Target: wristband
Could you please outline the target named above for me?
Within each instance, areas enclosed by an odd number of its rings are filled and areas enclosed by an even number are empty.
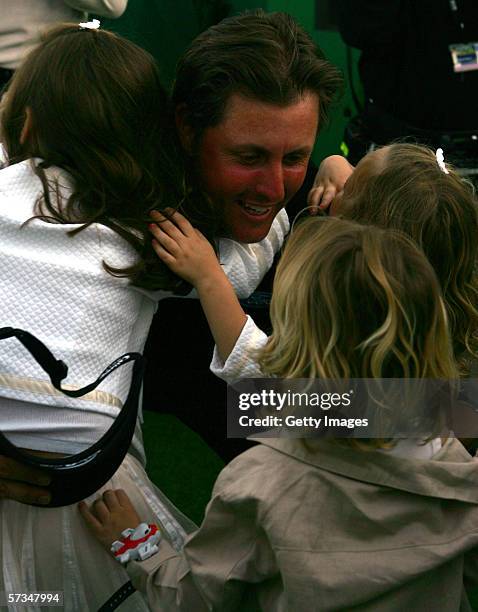
[[[113,542],[111,546],[111,551],[120,563],[125,564],[132,560],[137,560],[142,561],[154,555],[159,549],[157,544],[161,537],[161,533],[157,525],[153,524],[140,523],[135,529],[129,528],[123,531],[120,539]]]

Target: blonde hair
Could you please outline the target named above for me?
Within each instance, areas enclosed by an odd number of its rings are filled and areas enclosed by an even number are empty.
[[[271,304],[272,336],[257,358],[264,374],[288,378],[314,378],[337,379],[360,378],[457,378],[457,372],[446,321],[446,314],[437,279],[429,262],[413,242],[402,234],[335,218],[313,218],[303,222],[292,232],[277,270]],[[351,441],[347,444],[362,448],[388,446],[385,441]]]
[[[406,237],[396,232],[386,231],[344,220],[318,218],[305,221],[294,230],[278,266],[271,305],[271,318],[274,330],[260,358],[261,367],[265,373],[281,377],[328,378],[420,377],[439,378],[453,377],[455,370],[449,354],[449,340],[445,314],[438,283],[430,265],[419,249]]]
[[[455,354],[459,362],[462,375],[467,374],[469,358],[478,356],[478,286],[474,268],[478,252],[478,218],[477,203],[472,185],[463,180],[452,167],[447,167],[448,175],[438,165],[434,151],[424,146],[404,143],[395,143],[383,149],[381,163],[372,170],[370,166],[364,165],[365,177],[361,172],[345,191],[342,200],[340,212],[342,217],[384,228],[397,229],[407,234],[421,247],[432,265],[440,283],[448,316]]]

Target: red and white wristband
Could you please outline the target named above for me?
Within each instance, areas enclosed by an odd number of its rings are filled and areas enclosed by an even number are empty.
[[[129,528],[123,531],[120,539],[112,543],[111,550],[115,557],[120,563],[125,564],[132,560],[144,561],[159,551],[158,543],[161,537],[161,533],[159,527],[153,524],[140,523],[135,529]]]

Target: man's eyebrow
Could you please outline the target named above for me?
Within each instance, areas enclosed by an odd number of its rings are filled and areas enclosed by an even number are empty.
[[[269,153],[268,149],[257,145],[253,144],[244,143],[235,145],[228,148],[228,152],[235,154],[246,153],[265,154]],[[296,148],[285,153],[285,156],[292,155],[300,155],[307,156],[312,153],[313,148],[308,146]]]
[[[253,144],[243,143],[245,144],[239,144],[231,146],[227,149],[232,153],[241,153],[246,152],[251,153],[264,153],[268,151],[266,149],[257,145]]]
[[[303,146],[305,147],[300,147],[296,149],[294,149],[286,153],[286,157],[288,155],[302,155],[306,156],[311,154],[313,149],[314,148],[307,146]]]

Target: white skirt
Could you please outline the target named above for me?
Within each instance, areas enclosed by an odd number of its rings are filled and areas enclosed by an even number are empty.
[[[18,593],[42,591],[64,591],[64,607],[21,606],[17,603],[7,607],[9,612],[51,612],[62,609],[67,612],[96,612],[129,578],[124,568],[105,551],[89,532],[80,515],[76,504],[59,508],[42,508],[23,504],[9,500],[0,500],[0,559],[2,576],[0,590],[9,593]],[[196,528],[195,524],[179,512],[148,478],[141,464],[132,455],[127,455],[121,466],[109,482],[85,501],[92,503],[105,489],[120,488],[125,490],[143,520],[159,524],[166,539],[179,551],[182,547],[185,536]],[[141,594],[135,593],[129,597],[117,609],[123,612],[145,612],[150,610]]]

